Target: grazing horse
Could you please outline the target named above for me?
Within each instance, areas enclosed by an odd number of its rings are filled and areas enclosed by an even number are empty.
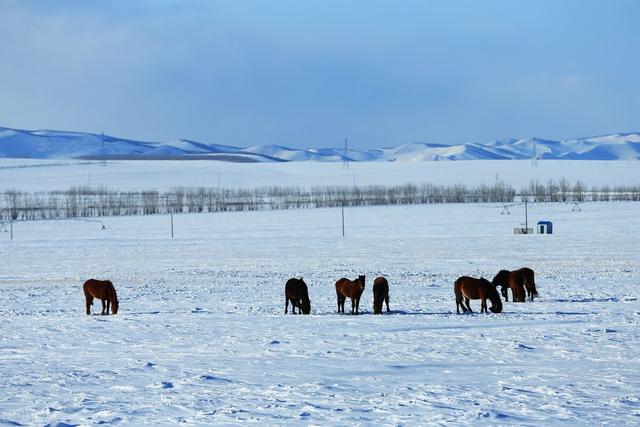
[[[295,308],[299,308],[298,314],[310,314],[310,303],[307,286],[302,277],[299,279],[295,278],[291,278],[286,282],[285,289],[285,314],[287,314],[289,301],[291,301],[292,307],[292,314],[296,314]]]
[[[502,270],[494,277],[492,283],[496,286],[501,286],[501,292],[506,301],[508,301],[508,289],[511,288],[512,292],[512,298],[514,302],[525,302],[527,295],[533,302],[535,296],[539,296],[535,285],[534,274],[533,270],[526,268],[522,268],[514,271]]]
[[[100,299],[102,303],[102,315],[108,315],[111,307],[112,314],[117,314],[118,310],[118,301],[115,289],[111,281],[107,280],[103,281],[94,279],[88,279],[83,285],[86,302],[86,314],[90,316],[90,308],[93,303],[94,298]]]
[[[479,279],[466,276],[462,276],[455,281],[454,286],[454,290],[456,298],[456,308],[458,313],[460,313],[459,307],[462,307],[463,312],[472,312],[469,303],[469,299],[481,299],[481,313],[484,312],[488,313],[486,300],[490,298],[492,306],[489,309],[494,313],[500,313],[502,310],[502,302],[500,296],[492,283],[482,277]]]
[[[386,302],[387,312],[390,312],[389,305],[389,287],[387,279],[383,277],[378,277],[374,280],[373,289],[373,293],[374,297],[373,306],[374,314],[381,314],[382,312],[383,302]]]
[[[338,312],[344,312],[345,301],[347,297],[351,299],[352,306],[351,311],[352,314],[358,314],[360,298],[365,288],[365,275],[361,275],[354,281],[344,278],[339,279],[335,284],[337,296]]]

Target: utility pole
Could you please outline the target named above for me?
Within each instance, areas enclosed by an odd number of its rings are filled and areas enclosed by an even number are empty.
[[[342,235],[344,238],[345,234],[345,230],[344,215],[344,201],[343,201],[341,206],[342,220]]]
[[[344,145],[343,167],[344,169],[348,169],[349,168],[348,151],[347,138],[345,138]]]
[[[104,141],[104,132],[102,132],[101,137],[101,158],[100,165],[104,167],[105,166],[107,165],[106,162],[105,139]]]

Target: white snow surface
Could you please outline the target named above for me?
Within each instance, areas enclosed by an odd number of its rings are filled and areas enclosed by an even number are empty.
[[[398,185],[409,183],[462,184],[471,186],[490,185],[500,180],[511,185],[518,191],[535,179],[545,184],[550,180],[568,179],[572,185],[578,180],[589,186],[638,185],[640,177],[640,161],[594,161],[542,160],[534,168],[529,160],[485,160],[442,162],[365,162],[349,163],[348,168],[339,163],[316,162],[260,163],[236,163],[200,160],[182,161],[165,160],[161,161],[108,161],[104,167],[98,161],[10,159],[0,159],[0,191],[12,190],[33,191],[65,190],[77,186],[105,187],[122,190],[138,190],[147,189],[166,190],[176,187],[203,187],[252,188],[264,186],[296,186],[307,187],[331,185],[337,186]]]
[[[0,232],[0,389],[0,423],[8,425],[169,424],[305,424],[420,425],[445,423],[459,425],[484,423],[530,425],[589,424],[637,425],[640,418],[640,307],[637,300],[640,262],[637,228],[638,203],[586,203],[578,213],[565,204],[529,204],[529,218],[553,220],[554,235],[514,235],[511,230],[524,219],[523,208],[512,208],[512,215],[500,215],[501,206],[468,204],[353,208],[345,210],[346,236],[341,236],[340,209],[329,209],[175,215],[173,240],[168,216],[104,217],[105,231],[97,223],[80,221],[14,222],[12,242],[8,233]],[[452,282],[461,275],[492,277],[502,268],[513,269],[525,266],[535,269],[540,299],[522,304],[506,303],[502,314],[479,314],[479,301],[470,302],[476,314],[456,314]],[[82,282],[91,277],[113,280],[119,295],[120,313],[111,316],[85,315]],[[367,282],[359,316],[336,314],[335,279],[366,274]],[[310,288],[311,316],[284,315],[283,283],[290,277],[303,276]],[[372,280],[380,274],[389,279],[391,314],[372,316]]]

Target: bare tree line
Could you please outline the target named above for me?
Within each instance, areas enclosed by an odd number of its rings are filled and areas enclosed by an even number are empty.
[[[563,178],[558,181],[550,180],[545,183],[533,181],[518,193],[511,185],[498,181],[491,185],[482,184],[475,187],[463,185],[408,184],[392,186],[328,186],[307,188],[292,186],[276,186],[247,189],[194,188],[175,188],[165,192],[151,191],[117,191],[106,188],[74,187],[65,191],[37,192],[5,191],[0,198],[0,220],[27,220],[54,219],[198,212],[213,212],[358,206],[425,204],[436,203],[480,203],[495,202],[506,203],[522,200],[533,202],[573,202],[596,201],[640,201],[640,186],[599,186],[589,188],[579,180],[573,184]]]

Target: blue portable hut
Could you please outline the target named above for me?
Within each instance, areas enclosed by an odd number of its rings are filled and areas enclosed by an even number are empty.
[[[537,224],[537,229],[539,234],[552,234],[553,232],[553,225],[551,221],[538,221]]]

